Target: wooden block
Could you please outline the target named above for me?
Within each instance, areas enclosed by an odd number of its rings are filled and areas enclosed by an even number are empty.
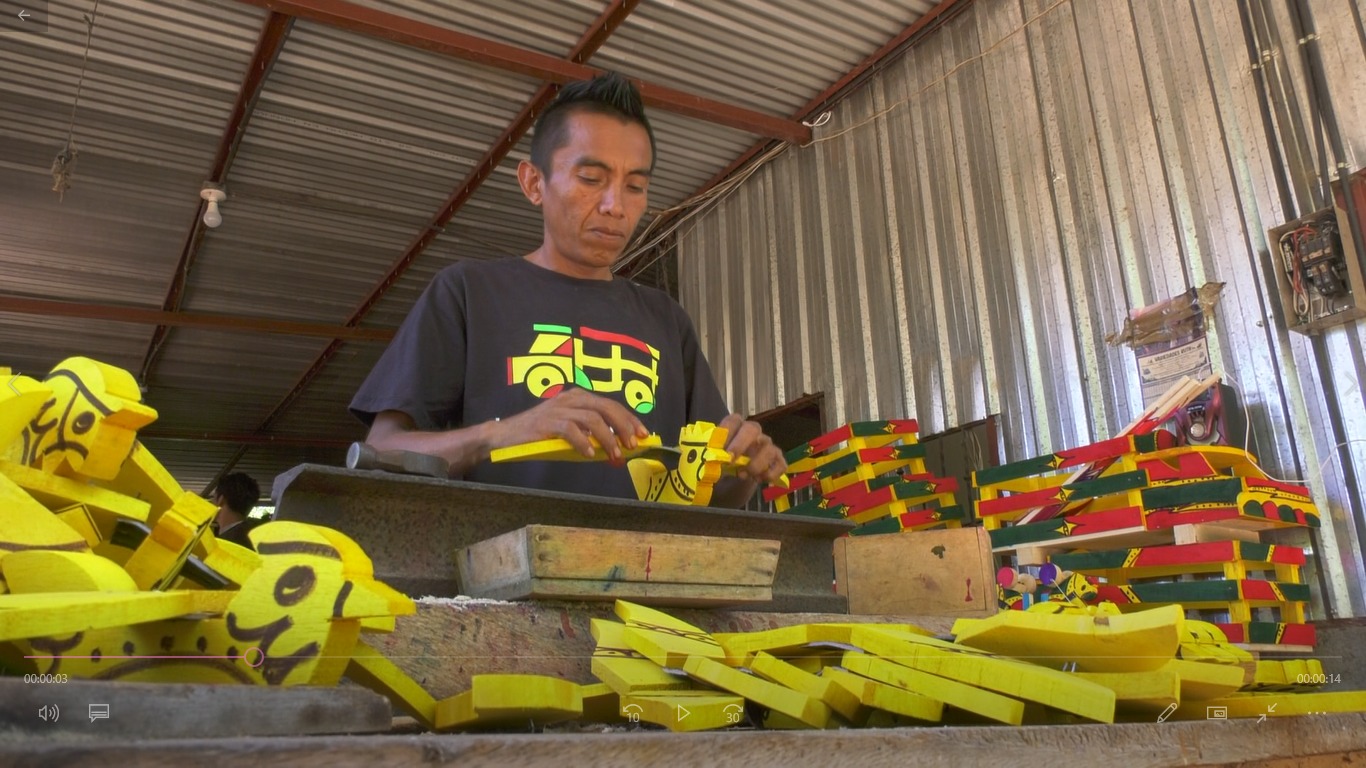
[[[1141,672],[1099,673],[1075,673],[1079,678],[1114,691],[1116,710],[1123,712],[1161,712],[1169,706],[1180,702],[1182,693],[1181,680],[1174,667],[1169,666],[1156,670]]]
[[[578,684],[555,678],[533,675],[475,675],[469,691],[436,702],[435,712],[436,730],[440,731],[503,726],[532,723],[542,724],[577,719],[583,714],[581,689]]]
[[[795,719],[813,728],[820,729],[825,728],[830,718],[830,708],[816,698],[745,673],[708,658],[696,656],[686,659],[684,670],[693,678],[743,697]]]
[[[17,463],[0,460],[0,478],[7,477],[11,481],[47,509],[64,509],[76,504],[84,504],[100,528],[105,538],[109,537],[115,517],[147,522],[149,515],[149,503],[86,482],[58,476]],[[4,480],[0,479],[0,487],[4,485]]]
[[[1190,701],[1215,699],[1232,694],[1244,686],[1246,681],[1246,670],[1240,666],[1183,659],[1174,659],[1167,666],[1177,674],[1180,681],[1182,701]]]
[[[627,597],[648,602],[663,601],[678,605],[708,605],[769,601],[780,548],[778,541],[603,530],[532,525],[459,550],[456,556],[462,592],[471,596],[502,599],[554,597],[599,600]]]
[[[819,699],[846,720],[855,721],[860,718],[863,705],[858,696],[834,683],[832,679],[807,672],[767,653],[761,651],[755,655],[749,667],[754,673],[777,684]]]
[[[139,757],[116,758],[104,753],[104,765],[149,763],[148,751],[157,749],[157,740],[171,740],[222,739],[224,744],[244,744],[244,737],[295,737],[328,734],[386,734],[392,726],[392,712],[389,702],[377,693],[358,687],[265,687],[261,686],[89,681],[73,679],[63,685],[27,685],[20,678],[0,678],[0,722],[5,723],[6,735],[19,738],[17,743],[30,749],[44,742],[57,745],[68,755],[56,761],[67,766],[83,762],[68,753],[79,744],[136,743]],[[92,702],[108,706],[109,720],[93,720],[88,716]],[[59,717],[45,721],[36,716],[40,707],[57,706]],[[259,755],[250,761],[256,764],[272,761]],[[33,760],[31,751],[28,757],[18,757],[18,765]],[[0,762],[16,764],[10,756],[0,756]],[[203,756],[205,748],[201,743],[193,748]],[[181,764],[182,758],[168,758],[172,763]]]
[[[930,637],[900,633],[869,625],[853,629],[851,640],[853,645],[867,652],[909,668],[1063,711],[1097,722],[1114,722],[1115,696],[1113,691],[1060,671],[1005,658],[997,657]]]
[[[744,666],[755,653],[763,651],[780,658],[819,652],[809,647],[813,644],[822,644],[828,646],[849,646],[852,630],[861,624],[843,623],[822,623],[794,625],[756,632],[734,633],[718,633],[711,637],[722,646],[726,654],[725,661],[733,666]],[[879,626],[902,632],[931,636],[932,632],[911,624],[879,624]]]
[[[150,507],[146,520],[152,523],[178,500],[184,490],[148,449],[139,442],[135,442],[129,456],[112,480],[102,481],[101,485],[119,494],[145,502]]]
[[[0,641],[59,635],[70,635],[99,628],[119,627],[200,613],[222,614],[236,593],[188,590],[175,592],[77,593],[7,594],[0,597]]]
[[[867,615],[896,615],[991,616],[997,611],[994,584],[995,569],[991,554],[989,534],[982,528],[925,531],[878,536],[837,538],[834,547],[837,592],[848,596],[851,613]]]
[[[193,493],[186,492],[159,517],[151,533],[137,548],[124,567],[137,583],[141,590],[162,590],[175,578],[202,533],[207,530],[218,510],[212,504]]]
[[[118,564],[90,552],[70,552],[47,550],[27,550],[9,553],[0,563],[0,569],[11,592],[18,594],[77,592],[100,592],[105,593],[136,592],[138,588],[132,578]]]
[[[745,700],[742,696],[715,691],[679,691],[670,693],[646,694],[632,694],[621,697],[621,712],[629,722],[648,722],[663,726],[674,732],[688,732],[718,729],[740,724],[745,718]]]
[[[1175,656],[1182,640],[1181,630],[1185,622],[1184,613],[1178,605],[1167,607],[1127,614],[1056,613],[1005,611],[986,619],[958,619],[953,628],[957,643],[1005,656],[1028,659],[1033,663],[1056,667],[1074,663],[1079,672],[1134,672],[1158,669]]]
[[[1024,702],[963,683],[913,669],[864,653],[850,651],[843,656],[843,666],[853,673],[926,696],[952,706],[995,721],[1020,726],[1024,713]]]
[[[45,548],[76,552],[89,551],[89,546],[84,536],[50,512],[5,474],[7,468],[0,465],[0,562],[11,552],[36,548]]]
[[[525,461],[533,460],[542,461],[607,461],[609,456],[596,439],[590,436],[589,441],[594,450],[594,456],[588,457],[583,454],[568,441],[562,438],[554,438],[526,443],[495,449],[491,452],[490,461],[495,463]],[[628,459],[647,454],[653,449],[659,448],[663,445],[661,435],[651,434],[643,438],[638,438],[636,449],[622,449],[624,458]]]
[[[855,674],[839,667],[825,667],[820,674],[856,697],[868,708],[928,722],[939,722],[943,715],[944,702],[937,699]]]
[[[89,547],[94,548],[103,541],[103,536],[93,519],[88,509],[82,504],[77,504],[63,509],[55,510],[54,514],[63,522],[82,535]]]
[[[663,667],[628,647],[624,633],[627,625],[596,618],[590,621],[591,632],[597,643],[593,652],[591,664],[592,673],[620,695],[642,692],[676,690],[690,688],[688,677],[668,673]]]
[[[660,666],[682,670],[687,659],[696,656],[720,661],[726,659],[725,651],[709,634],[694,626],[659,611],[637,604],[618,599],[614,605],[614,612],[628,625],[621,634],[627,646]]]
[[[386,697],[394,704],[416,719],[427,729],[435,728],[436,699],[414,680],[405,674],[382,654],[363,642],[357,642],[352,652],[346,671],[348,678]]]

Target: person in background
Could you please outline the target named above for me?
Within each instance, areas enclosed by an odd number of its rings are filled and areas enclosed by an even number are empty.
[[[247,533],[266,520],[248,517],[259,501],[260,495],[258,483],[247,474],[238,472],[225,475],[219,480],[214,489],[210,500],[219,508],[213,523],[216,537],[249,548],[253,548]]]

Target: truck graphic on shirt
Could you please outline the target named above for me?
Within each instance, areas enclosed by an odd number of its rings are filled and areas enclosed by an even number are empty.
[[[627,405],[643,415],[653,411],[658,380],[659,350],[630,336],[580,326],[577,335],[570,326],[535,324],[532,329],[537,333],[527,353],[507,358],[509,385],[525,384],[531,395],[540,398],[555,397],[568,383],[596,393],[621,393]]]

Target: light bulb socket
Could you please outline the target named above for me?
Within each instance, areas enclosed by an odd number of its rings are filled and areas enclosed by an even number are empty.
[[[200,195],[203,200],[207,202],[207,206],[202,218],[202,222],[206,227],[215,228],[222,223],[222,217],[217,204],[227,200],[227,193],[219,186],[208,182],[201,191]]]

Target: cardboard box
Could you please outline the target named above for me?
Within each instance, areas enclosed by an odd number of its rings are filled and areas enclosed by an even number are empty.
[[[850,614],[964,617],[987,617],[998,611],[994,565],[988,532],[981,527],[846,537],[836,540],[834,546],[837,592],[848,597]]]

